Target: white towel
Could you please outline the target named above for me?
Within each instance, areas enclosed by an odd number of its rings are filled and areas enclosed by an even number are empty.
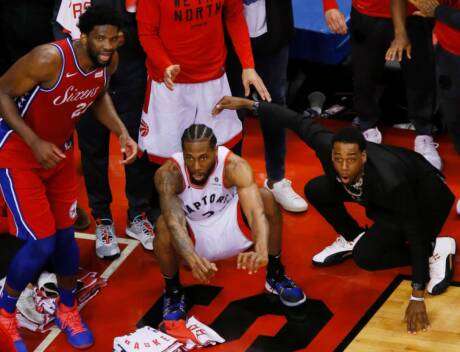
[[[64,32],[69,33],[73,39],[79,39],[81,34],[79,29],[77,25],[80,15],[83,14],[88,7],[92,5],[90,0],[62,0],[61,3],[56,20],[63,28]]]
[[[172,337],[148,326],[147,326],[137,330],[135,332],[125,336],[117,337],[114,339],[113,348],[113,352],[180,352],[182,344]]]

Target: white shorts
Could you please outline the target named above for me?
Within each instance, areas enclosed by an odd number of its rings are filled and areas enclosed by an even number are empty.
[[[147,153],[151,161],[161,163],[174,154],[181,151],[181,138],[184,130],[193,124],[204,124],[213,129],[219,145],[224,145],[231,148],[241,139],[242,125],[235,111],[225,110],[215,117],[211,115],[212,110],[216,104],[223,96],[231,94],[226,74],[217,79],[201,83],[176,83],[172,92],[164,84],[149,79],[150,84],[147,88],[146,100],[144,106],[139,134],[139,148]]]
[[[239,206],[238,197],[235,197],[225,210],[205,220],[195,221],[187,219],[190,234],[195,243],[195,249],[198,255],[212,261],[226,259],[237,255],[252,246],[253,242],[248,239],[249,234],[248,227],[244,224]],[[243,231],[247,232],[246,236]]]

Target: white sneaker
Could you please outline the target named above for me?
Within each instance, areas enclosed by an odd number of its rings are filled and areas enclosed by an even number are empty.
[[[440,144],[434,143],[432,136],[426,135],[420,135],[415,138],[414,146],[414,150],[422,155],[431,164],[440,171],[442,168],[442,161],[437,149]]]
[[[120,252],[113,222],[109,219],[96,219],[96,239],[95,243],[96,253],[99,258],[104,259],[115,259],[120,256]]]
[[[339,235],[335,241],[329,246],[328,246],[318,253],[312,258],[312,263],[317,266],[327,266],[337,264],[352,256],[352,252],[355,245],[364,234],[364,232],[359,235],[352,241],[347,241],[343,236]]]
[[[145,214],[141,214],[136,216],[126,229],[126,234],[131,237],[140,241],[143,247],[147,250],[153,250],[153,242],[155,235],[153,226],[151,223],[147,218]]]
[[[273,188],[271,190],[268,186],[268,180],[265,180],[264,187],[268,190],[273,194],[275,199],[285,210],[293,212],[302,212],[307,210],[308,206],[307,202],[293,190],[291,181],[284,178],[284,179],[273,184]]]
[[[458,215],[460,215],[460,200],[458,200],[456,210]]]
[[[429,259],[430,280],[427,286],[427,292],[432,295],[438,295],[444,292],[448,287],[453,276],[454,268],[454,258],[456,250],[456,243],[454,239],[450,237],[437,237],[435,248],[432,255]]]
[[[376,128],[371,128],[364,131],[363,134],[365,138],[368,142],[371,142],[379,144],[382,142],[382,135],[377,126]]]

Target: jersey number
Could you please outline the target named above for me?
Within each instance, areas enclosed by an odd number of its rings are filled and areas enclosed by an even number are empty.
[[[78,118],[81,115],[86,112],[87,109],[91,106],[92,102],[88,104],[86,103],[81,103],[77,105],[76,110],[72,113],[71,118],[72,119]]]

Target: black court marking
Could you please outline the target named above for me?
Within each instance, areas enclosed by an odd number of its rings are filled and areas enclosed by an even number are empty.
[[[396,276],[395,278],[377,299],[373,305],[369,308],[363,316],[344,339],[336,348],[333,352],[341,352],[345,350],[362,330],[368,323],[372,318],[388,299],[391,295],[401,283],[405,280],[411,280],[411,276],[401,275]],[[451,282],[450,286],[460,287],[460,282]]]
[[[305,303],[296,307],[286,307],[280,301],[278,296],[266,293],[256,295],[232,301],[228,304],[210,326],[228,342],[240,339],[244,334],[254,323],[258,319],[270,315],[284,316],[285,321],[279,331],[273,336],[264,335],[262,329],[257,337],[248,347],[244,347],[244,352],[291,352],[306,348],[309,344],[328,323],[334,315],[322,301],[308,298]],[[188,309],[195,305],[209,306],[215,298],[223,288],[215,286],[199,285],[194,285],[185,288]],[[163,297],[160,297],[137,324],[137,329],[146,325],[157,327],[162,320]]]

